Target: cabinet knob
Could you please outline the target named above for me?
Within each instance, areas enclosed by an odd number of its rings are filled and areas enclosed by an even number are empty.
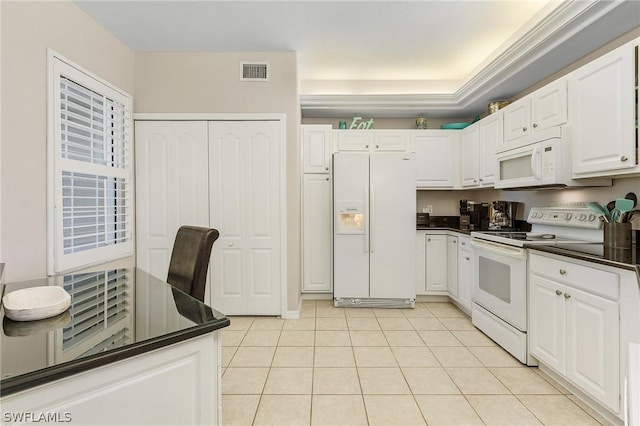
[[[628,159],[628,157],[623,155],[623,156],[620,157],[620,161],[622,162],[626,162]]]
[[[527,127],[523,127],[522,130],[524,132],[526,132],[528,130]]]
[[[465,245],[466,245],[466,242],[463,242],[460,244]]]
[[[369,145],[365,145],[365,148],[369,148]]]
[[[427,238],[427,241],[431,241],[431,238]]]
[[[477,183],[477,180],[475,179],[472,180],[474,181],[472,182]]]
[[[533,123],[533,128],[537,128],[538,127],[537,123]]]
[[[458,242],[456,240],[452,240],[452,243],[455,244]]]
[[[325,167],[325,170],[328,171],[329,169],[329,167]]]
[[[565,275],[566,274],[566,270],[562,269],[560,269],[559,272],[561,275]]]
[[[484,180],[481,178],[479,178],[479,181],[481,182]]]
[[[379,148],[379,145],[376,145],[376,148]]]
[[[566,293],[565,292],[564,297],[565,299],[569,299],[571,297],[570,294]]]
[[[560,296],[561,294],[562,296],[562,291],[558,290],[555,291],[556,295]]]
[[[231,241],[228,245],[229,247],[233,247],[234,245],[233,241],[232,243]]]
[[[329,181],[329,177],[326,177],[325,180],[328,181]]]
[[[468,262],[470,259],[469,257],[465,257],[465,258]]]

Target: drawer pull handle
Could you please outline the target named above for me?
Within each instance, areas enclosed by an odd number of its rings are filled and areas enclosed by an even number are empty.
[[[369,145],[365,145],[365,148],[369,148]]]
[[[533,128],[537,128],[538,126],[538,124],[537,123],[533,123]]]
[[[626,162],[628,159],[628,157],[623,155],[622,157],[621,155],[620,161],[622,162]]]
[[[565,292],[564,297],[565,299],[569,299],[571,297],[570,294],[566,293]]]
[[[567,270],[561,269],[560,268],[559,273],[562,275],[566,275],[567,272],[565,271]]]
[[[330,167],[325,167],[325,171],[326,169],[328,172],[329,168]]]
[[[326,181],[330,181],[329,180],[328,176],[327,178],[325,178]]]
[[[468,262],[470,259],[469,257],[465,257],[465,258]]]
[[[465,245],[466,245],[466,242],[463,242],[460,244]]]
[[[522,129],[524,133],[525,132],[528,130],[527,127],[523,127]]]
[[[562,296],[562,291],[558,290],[555,291],[556,295],[560,296],[561,294]]]

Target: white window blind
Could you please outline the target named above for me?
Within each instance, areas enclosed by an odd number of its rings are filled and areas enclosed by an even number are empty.
[[[50,55],[50,147],[49,151],[51,170],[49,175],[50,203],[49,235],[52,242],[49,273],[57,273],[104,262],[132,254],[133,223],[132,210],[132,125],[130,96],[62,59]]]

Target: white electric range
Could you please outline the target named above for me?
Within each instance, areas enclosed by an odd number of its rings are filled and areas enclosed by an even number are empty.
[[[534,244],[543,244],[547,245],[575,243],[602,243],[603,239],[602,224],[597,216],[587,208],[563,208],[535,207],[530,210],[527,222],[533,226],[531,232],[491,231],[471,232],[474,266],[472,293],[472,323],[524,364],[532,364],[527,351],[527,265],[528,254],[525,245]]]

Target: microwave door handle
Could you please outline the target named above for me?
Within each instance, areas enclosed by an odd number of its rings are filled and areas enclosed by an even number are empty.
[[[536,180],[540,180],[541,178],[540,163],[539,159],[540,155],[540,145],[537,145],[534,149],[531,158],[531,168],[533,175]]]
[[[367,253],[369,252],[369,228],[368,224],[369,220],[369,200],[368,185],[365,184],[364,187],[365,208],[364,221],[364,252]]]

